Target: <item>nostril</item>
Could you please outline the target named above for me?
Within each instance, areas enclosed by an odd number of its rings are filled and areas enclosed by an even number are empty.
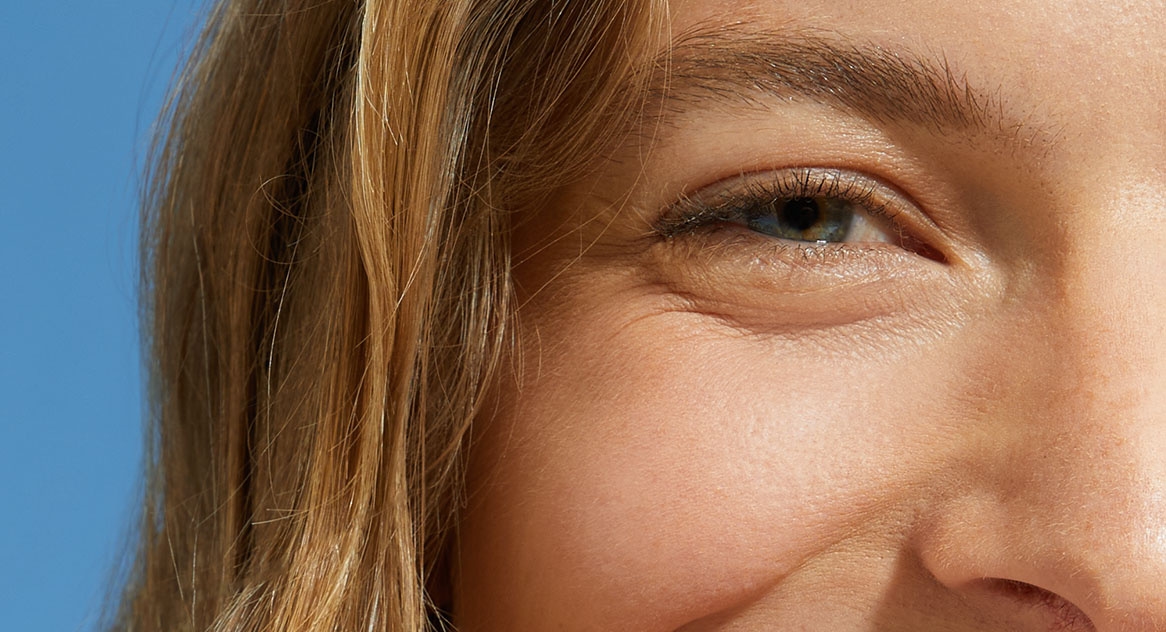
[[[1028,607],[1041,612],[1050,622],[1049,632],[1095,632],[1095,628],[1090,618],[1078,607],[1059,595],[1029,583],[1019,581],[1002,579],[991,579],[986,581],[989,589],[997,593],[1015,600]]]

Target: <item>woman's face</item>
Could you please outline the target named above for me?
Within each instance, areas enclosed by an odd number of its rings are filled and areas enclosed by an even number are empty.
[[[710,631],[715,630],[1166,630],[1166,97],[1166,7],[1160,1],[1022,0],[965,3],[922,0],[692,0],[672,3],[673,67],[667,89],[648,108],[662,114],[516,233],[520,345],[500,386],[496,413],[480,420],[470,468],[469,504],[454,559],[456,621],[463,632],[498,630]]]

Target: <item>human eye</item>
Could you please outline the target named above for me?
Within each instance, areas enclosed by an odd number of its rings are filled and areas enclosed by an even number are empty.
[[[656,233],[668,239],[678,239],[700,233],[743,232],[787,247],[842,250],[862,245],[866,251],[878,245],[899,249],[934,260],[942,260],[942,255],[917,236],[911,225],[919,222],[910,213],[912,204],[891,186],[869,176],[846,170],[822,168],[792,168],[769,172],[742,174],[702,188],[681,198],[666,209],[655,225]]]
[[[734,330],[781,333],[832,327],[901,315],[920,314],[956,296],[971,278],[960,246],[932,216],[927,205],[892,181],[856,169],[802,166],[741,172],[669,197],[652,216],[652,244],[646,251],[650,276],[680,301],[683,310],[712,315],[733,325]],[[916,177],[911,191],[921,191]],[[923,198],[935,205],[936,196]]]

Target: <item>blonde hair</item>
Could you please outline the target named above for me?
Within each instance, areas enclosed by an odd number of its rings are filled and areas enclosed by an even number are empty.
[[[511,299],[508,233],[512,215],[535,207],[560,185],[580,176],[606,136],[633,117],[633,70],[656,11],[621,0],[370,0],[366,1],[244,0],[217,4],[175,91],[152,163],[144,205],[144,321],[148,335],[151,412],[147,482],[136,563],[111,627],[128,630],[422,630],[437,620],[429,589],[442,583],[444,553],[457,522],[466,436],[507,345]]]

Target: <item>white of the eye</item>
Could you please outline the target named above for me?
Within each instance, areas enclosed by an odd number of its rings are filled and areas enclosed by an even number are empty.
[[[887,230],[869,219],[865,214],[855,213],[845,241],[849,243],[894,243],[898,241]]]

